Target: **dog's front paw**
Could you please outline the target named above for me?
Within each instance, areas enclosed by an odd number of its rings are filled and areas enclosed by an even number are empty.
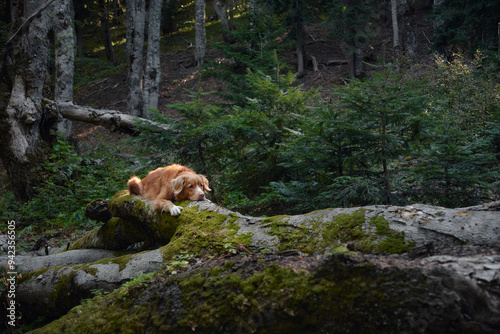
[[[183,209],[183,207],[174,205],[170,208],[170,213],[172,216],[176,216],[180,215],[180,214]]]

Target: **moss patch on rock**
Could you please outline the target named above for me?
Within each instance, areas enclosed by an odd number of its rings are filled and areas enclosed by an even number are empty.
[[[358,210],[350,214],[341,214],[326,222],[317,218],[310,220],[304,219],[300,225],[288,222],[288,216],[278,216],[264,219],[261,223],[269,228],[269,234],[278,237],[279,241],[278,249],[281,251],[295,249],[307,254],[312,254],[318,252],[331,252],[338,247],[347,246],[351,250],[367,253],[403,253],[408,251],[416,244],[405,241],[404,233],[392,230],[384,217],[373,217],[367,221],[364,210]],[[315,217],[312,212],[308,217]]]
[[[179,220],[178,228],[169,243],[162,247],[163,255],[165,261],[171,260],[177,254],[184,252],[191,254],[208,255],[214,255],[222,253],[226,251],[228,244],[237,247],[239,243],[248,246],[251,241],[251,233],[238,234],[240,226],[234,222],[239,218],[233,215],[226,215],[211,211],[200,211],[198,207],[189,207],[184,209],[181,215],[175,218]],[[165,219],[172,219],[168,215]]]

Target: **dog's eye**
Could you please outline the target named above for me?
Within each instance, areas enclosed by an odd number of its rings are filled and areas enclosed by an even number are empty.
[[[193,188],[193,185],[190,185],[187,187],[192,188]]]

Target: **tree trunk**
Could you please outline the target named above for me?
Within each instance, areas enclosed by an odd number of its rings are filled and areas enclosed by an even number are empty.
[[[305,29],[303,19],[300,12],[303,10],[302,6],[299,0],[295,0],[294,4],[295,16],[294,21],[295,19],[295,42],[297,58],[297,70],[299,78],[305,74],[305,51],[304,47],[305,33]]]
[[[229,29],[230,31],[234,31],[234,0],[228,0],[229,14]],[[500,32],[499,34],[499,39],[500,37]],[[500,51],[500,47],[499,45],[499,49]]]
[[[71,1],[65,0],[53,6],[54,16],[54,24],[53,28],[55,36],[55,63],[56,61],[55,79],[54,100],[57,102],[69,102],[73,101],[74,58],[75,52],[75,47],[74,32],[71,14]],[[61,118],[57,125],[57,132],[63,134],[64,137],[68,137],[71,133],[72,124],[69,119]]]
[[[70,265],[64,265],[61,254],[49,255],[53,268],[24,273],[18,283],[16,296],[24,319],[34,320],[38,316],[58,317],[90,296],[93,289],[108,291],[123,286],[108,297],[109,303],[99,306],[100,299],[96,298],[93,310],[101,315],[87,318],[84,306],[51,326],[59,326],[67,322],[75,332],[96,332],[78,326],[98,326],[94,319],[103,318],[109,313],[111,318],[125,319],[129,316],[114,313],[131,309],[120,304],[149,304],[135,321],[150,329],[169,320],[153,321],[151,315],[158,319],[174,319],[170,332],[187,332],[196,326],[199,332],[235,331],[222,319],[237,319],[237,313],[250,320],[252,305],[260,305],[254,312],[269,304],[276,313],[269,325],[312,321],[310,314],[328,313],[327,318],[315,323],[319,332],[326,330],[333,320],[354,309],[362,313],[347,327],[360,326],[356,332],[370,332],[370,324],[374,323],[404,326],[387,332],[409,330],[430,305],[436,305],[437,318],[424,316],[438,333],[441,326],[452,326],[458,333],[473,325],[486,331],[499,324],[499,295],[500,256],[496,254],[500,232],[498,211],[483,211],[478,208],[449,209],[423,205],[326,209],[296,216],[252,217],[235,213],[207,201],[177,203],[186,207],[178,218],[150,211],[145,201],[135,198],[123,190],[109,201],[110,220],[73,244],[72,248],[95,248],[114,244],[115,250],[128,248],[127,243],[135,243],[149,236],[150,246],[159,241],[163,246],[151,251],[83,264],[81,251],[72,250],[65,257]],[[214,322],[202,323],[200,319],[190,319],[192,325],[185,328],[178,311],[168,309],[168,305],[177,305],[189,314],[205,314],[193,306],[199,299],[204,300],[206,309],[214,310],[222,303],[249,300],[238,307],[234,305],[210,316]],[[121,285],[136,276],[158,270],[161,266],[165,267],[154,278],[138,285]],[[183,288],[177,293],[167,292],[179,285],[184,288],[194,284],[200,287],[200,296]],[[126,322],[111,322],[105,332],[120,332]],[[159,316],[155,307],[167,307],[169,316]],[[21,267],[37,269],[37,264],[31,262]],[[127,324],[139,332],[149,331],[131,324]],[[233,253],[247,254],[245,258],[228,256]],[[207,291],[217,298],[200,297]],[[278,276],[261,279],[272,271]],[[318,278],[308,282],[298,278],[303,277]],[[358,306],[338,309],[337,305],[352,305]],[[366,317],[366,311],[372,321],[358,321]],[[65,332],[64,328],[51,328],[55,332]],[[384,255],[380,253],[403,253],[402,255]],[[315,312],[306,308],[309,304],[314,305]],[[365,298],[374,299],[366,304],[362,302]],[[147,286],[155,287],[145,294]],[[183,261],[183,256],[194,261]],[[490,205],[485,210],[499,206]],[[97,251],[93,256],[102,257]],[[114,302],[118,307],[109,308]],[[228,288],[222,291],[216,286]],[[269,291],[259,290],[268,287]]]
[[[13,50],[13,60],[15,64],[15,72],[12,91],[6,109],[2,110],[0,129],[1,145],[0,156],[9,176],[15,196],[20,200],[29,200],[33,195],[34,188],[43,181],[37,167],[46,159],[47,145],[43,139],[44,134],[41,130],[43,114],[41,101],[43,88],[47,78],[47,63],[49,46],[47,35],[50,28],[48,10],[38,8],[43,6],[44,0],[25,2],[23,11],[14,7],[13,13],[23,14],[22,17],[14,17],[12,22],[22,22],[26,29],[18,29],[11,39]]]
[[[227,33],[230,30],[228,17],[227,12],[227,0],[218,0],[217,3],[218,11],[220,20],[220,24],[223,38],[226,43],[234,43],[235,41],[233,37]]]
[[[127,39],[126,43],[128,66],[128,77],[129,91],[127,103],[128,107],[128,114],[135,116],[141,116],[144,114],[143,93],[143,52],[145,25],[146,10],[145,5],[145,0],[129,0],[127,3],[127,9],[126,16],[127,26],[126,35]]]
[[[111,62],[114,66],[118,65],[114,52],[112,41],[111,30],[111,25],[109,11],[108,6],[109,8],[109,2],[105,0],[99,0],[100,9],[101,13],[100,24],[101,35],[105,50],[107,60]]]
[[[391,10],[392,16],[393,36],[393,47],[395,48],[399,46],[399,35],[398,20],[397,1],[399,0],[391,0]]]
[[[144,96],[145,115],[147,118],[148,112],[148,108],[158,109],[158,99],[160,87],[161,70],[160,61],[160,50],[161,14],[162,0],[151,0],[148,13],[148,45],[147,49],[143,96]]]
[[[205,17],[205,0],[195,0],[195,60],[196,66],[201,66],[206,53],[206,40]]]

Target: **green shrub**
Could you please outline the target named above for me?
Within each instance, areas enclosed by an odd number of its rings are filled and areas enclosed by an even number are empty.
[[[48,224],[56,226],[82,226],[94,224],[84,217],[84,210],[86,205],[97,198],[108,198],[127,186],[123,171],[128,163],[110,155],[103,154],[97,159],[79,156],[74,152],[74,148],[65,140],[59,139],[52,149],[52,153],[47,163],[40,167],[41,175],[45,175],[46,181],[43,186],[37,188],[35,196],[29,202],[22,204],[16,201],[12,201],[6,213],[11,219],[15,218],[21,225],[30,225]]]

